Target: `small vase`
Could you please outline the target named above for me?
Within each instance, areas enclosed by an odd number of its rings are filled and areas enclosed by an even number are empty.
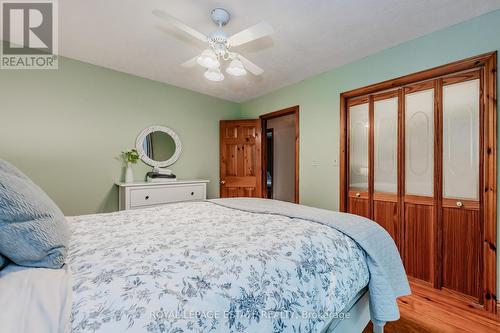
[[[134,181],[134,177],[132,168],[132,164],[129,162],[127,162],[127,166],[125,174],[125,183],[133,183]]]

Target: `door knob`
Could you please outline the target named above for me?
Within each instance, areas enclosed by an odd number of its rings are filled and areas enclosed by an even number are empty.
[[[360,197],[360,193],[358,192],[354,195],[359,198]]]
[[[456,204],[457,207],[463,207],[463,203],[461,201],[457,201]]]
[[[221,180],[220,183],[222,185],[224,185],[226,183],[225,180]]]

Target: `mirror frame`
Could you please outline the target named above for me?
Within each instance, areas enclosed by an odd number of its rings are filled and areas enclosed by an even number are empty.
[[[181,154],[182,150],[182,145],[179,137],[170,127],[156,125],[145,128],[139,135],[136,140],[136,149],[138,153],[141,160],[148,165],[155,167],[167,167],[173,164],[177,161]],[[158,131],[166,133],[171,136],[174,141],[175,145],[175,149],[174,153],[170,159],[163,161],[156,161],[152,159],[148,156],[144,150],[143,142],[147,136],[152,133]]]

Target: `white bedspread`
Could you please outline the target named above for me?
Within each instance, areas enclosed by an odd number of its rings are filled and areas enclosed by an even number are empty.
[[[65,333],[71,330],[70,320],[71,300],[71,275],[67,268],[57,269],[51,269],[22,267],[12,264],[0,271],[0,332],[11,333]]]
[[[69,264],[73,272],[74,283],[73,292],[72,326],[74,332],[97,332],[102,333],[133,332],[244,332],[248,333],[265,332],[320,332],[368,282],[369,274],[364,251],[350,238],[331,227],[305,220],[276,215],[247,212],[224,207],[208,202],[188,202],[167,205],[155,208],[70,218],[74,231],[69,253]]]

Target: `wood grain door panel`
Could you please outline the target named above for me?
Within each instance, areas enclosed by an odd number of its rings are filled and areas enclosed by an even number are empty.
[[[349,192],[348,203],[348,212],[352,214],[359,215],[370,219],[370,208],[368,192],[364,192],[353,190]]]
[[[256,197],[254,188],[248,187],[226,187],[224,190],[225,199],[226,198],[241,197]]]
[[[245,120],[221,121],[220,126],[220,195],[222,198],[227,197],[261,197],[261,129],[260,120],[256,119],[254,120]]]
[[[351,196],[348,201],[348,211],[349,213],[361,216],[368,218],[370,218],[369,209],[369,203],[368,199],[351,198]]]
[[[432,284],[434,280],[435,255],[436,224],[435,221],[435,209],[431,198],[429,198],[430,203],[405,202],[404,207],[402,250],[403,250],[402,257],[407,274],[415,278]]]
[[[472,210],[456,208],[443,208],[442,212],[443,222],[443,238],[442,242],[443,260],[443,266],[442,287],[449,289],[474,297],[478,302],[481,295],[480,284],[482,258],[481,257],[481,232],[479,216],[479,210]]]
[[[373,220],[379,224],[389,233],[399,247],[399,230],[398,219],[399,221],[398,212],[398,205],[397,201],[385,201],[374,199],[373,204]],[[396,198],[396,195],[393,196]]]
[[[236,144],[227,144],[221,148],[225,150],[224,155],[226,156],[225,165],[224,163],[225,169],[225,173],[226,177],[229,176],[237,176],[238,174],[238,163],[239,146]]]

